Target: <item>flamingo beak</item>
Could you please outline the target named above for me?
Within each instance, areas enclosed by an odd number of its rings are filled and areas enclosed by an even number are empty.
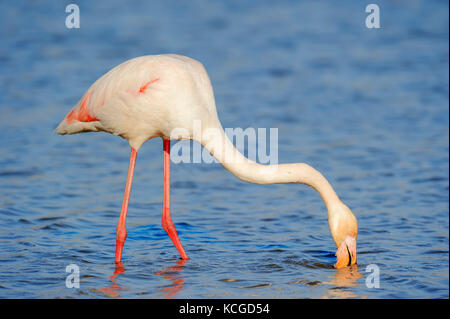
[[[342,268],[355,264],[357,259],[356,246],[356,238],[352,236],[348,235],[344,241],[341,244],[336,252],[337,262],[334,266],[336,268]]]

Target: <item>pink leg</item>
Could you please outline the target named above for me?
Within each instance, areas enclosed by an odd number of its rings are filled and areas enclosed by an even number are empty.
[[[189,259],[182,246],[180,241],[175,227],[172,221],[170,213],[170,140],[163,139],[164,161],[164,182],[163,205],[163,209],[162,224],[163,228],[167,233],[173,242],[179,253],[182,259]]]
[[[131,148],[131,152],[128,173],[124,195],[120,216],[117,227],[116,240],[116,247],[115,262],[120,264],[123,247],[127,234],[125,225],[126,223],[126,218],[129,200],[132,183],[137,153],[135,149]]]

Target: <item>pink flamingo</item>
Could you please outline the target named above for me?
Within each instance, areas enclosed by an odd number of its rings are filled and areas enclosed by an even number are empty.
[[[329,183],[322,174],[310,166],[303,163],[272,165],[261,165],[246,158],[236,149],[226,136],[217,115],[212,86],[206,71],[201,63],[188,57],[170,54],[145,56],[132,59],[117,66],[98,79],[87,91],[77,104],[60,123],[56,130],[60,134],[103,131],[126,138],[131,148],[129,167],[122,207],[117,227],[115,263],[120,263],[124,243],[127,235],[125,223],[137,152],[145,141],[155,137],[163,138],[164,168],[164,184],[162,226],[172,240],[182,259],[188,259],[171,218],[169,200],[170,184],[170,140],[193,139],[200,143],[228,170],[242,180],[255,184],[302,183],[313,188],[319,193],[327,208],[330,231],[337,248],[337,262],[334,266],[339,269],[356,263],[356,243],[358,227],[356,218],[349,208],[341,201]],[[194,121],[200,121],[201,125],[200,137],[194,131]],[[184,133],[174,136],[173,132],[181,129]]]

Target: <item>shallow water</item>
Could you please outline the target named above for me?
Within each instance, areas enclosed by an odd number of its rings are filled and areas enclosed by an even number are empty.
[[[77,1],[81,10],[81,29],[65,29],[65,6],[54,1],[26,2],[0,3],[0,253],[0,298],[128,298],[448,298],[449,245],[448,32],[448,1],[380,1],[382,29],[366,30],[364,6],[358,2],[279,1],[276,5],[263,1],[243,5],[240,0],[223,3],[164,1],[164,5],[142,0],[133,6],[117,1],[99,2]],[[205,63],[214,87],[219,116],[224,127],[278,128],[278,155],[280,163],[307,162],[325,174],[340,196],[353,210],[359,219],[358,267],[333,270],[335,248],[328,229],[325,207],[316,192],[303,185],[251,185],[237,179],[218,164],[172,164],[171,205],[173,218],[190,260],[182,262],[160,224],[162,205],[162,141],[154,139],[146,143],[139,152],[127,221],[128,234],[121,268],[114,267],[115,233],[127,170],[129,149],[125,140],[102,133],[60,137],[52,131],[87,89],[103,72],[132,57],[169,51],[191,56]],[[80,288],[66,289],[66,265],[78,264],[81,278]],[[377,264],[380,271],[380,288],[367,288],[367,265]]]

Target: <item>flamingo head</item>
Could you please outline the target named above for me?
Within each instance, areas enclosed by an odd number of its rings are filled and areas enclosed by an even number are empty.
[[[337,261],[334,267],[337,268],[341,268],[355,264],[357,259],[356,244],[358,229],[358,225],[356,217],[348,207],[341,202],[339,202],[331,206],[328,211],[329,213],[329,224],[331,233],[337,247],[338,248],[336,253]]]

